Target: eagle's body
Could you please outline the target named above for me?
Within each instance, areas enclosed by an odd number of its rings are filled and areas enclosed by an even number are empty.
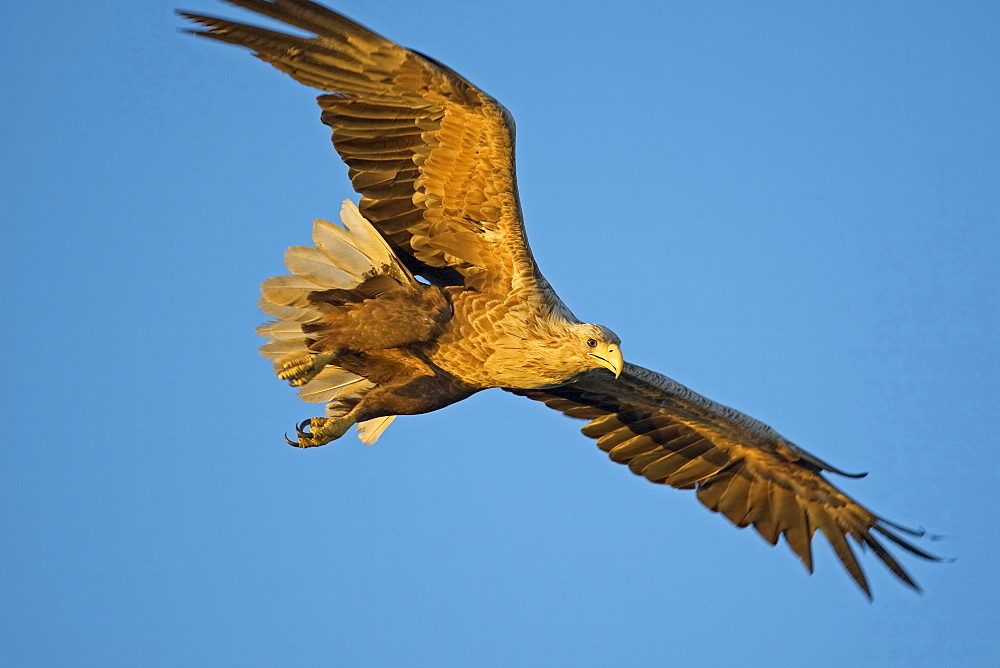
[[[183,14],[207,28],[195,34],[239,45],[303,83],[326,92],[317,99],[355,189],[362,195],[358,208],[345,202],[341,227],[325,221],[315,222],[312,247],[291,247],[285,255],[291,275],[271,279],[262,286],[262,310],[277,319],[258,330],[268,340],[261,352],[274,361],[278,376],[299,387],[304,400],[325,403],[327,417],[310,419],[291,443],[305,448],[328,443],[357,423],[363,441],[374,442],[395,415],[430,412],[488,388],[501,388],[542,402],[570,416],[589,420],[583,431],[614,459],[653,482],[697,490],[700,501],[741,527],[751,525],[773,545],[782,535],[811,571],[811,538],[822,530],[848,571],[867,594],[868,585],[846,538],[868,548],[905,584],[916,586],[876,538],[876,534],[921,557],[933,558],[890,530],[908,531],[868,511],[827,481],[822,472],[841,473],[756,420],[702,397],[665,376],[623,362],[617,336],[605,327],[580,322],[561,301],[538,270],[527,242],[515,182],[513,121],[501,105],[445,65],[400,46],[338,14],[306,0],[226,0],[314,35],[302,37],[201,15]]]
[[[296,445],[303,447],[319,446],[342,435],[353,424],[436,410],[484,389],[497,387],[526,390],[559,386],[594,368],[607,368],[618,375],[623,365],[616,335],[603,327],[579,322],[538,275],[476,289],[446,283],[438,277],[438,285],[417,281],[399,255],[349,201],[344,203],[342,217],[347,229],[319,220],[314,227],[315,247],[291,247],[285,258],[292,275],[273,278],[263,286],[262,310],[281,319],[261,327],[261,335],[275,340],[262,349],[275,362],[279,376],[301,387],[305,399],[327,402],[327,418],[314,418],[308,432],[300,428]]]

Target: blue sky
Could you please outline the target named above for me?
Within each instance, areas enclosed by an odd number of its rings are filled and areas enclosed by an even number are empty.
[[[785,546],[772,547],[703,509],[691,494],[651,485],[608,461],[572,420],[503,392],[487,392],[434,414],[397,420],[372,448],[351,438],[305,453],[284,446],[281,434],[316,411],[273,377],[257,350],[257,285],[281,272],[284,247],[307,242],[313,218],[333,218],[352,191],[309,91],[238,50],[181,35],[174,1],[78,3],[55,0],[3,9],[0,192],[4,370],[0,502],[5,520],[0,555],[0,657],[6,665],[616,665],[658,663],[713,665],[984,665],[997,662],[996,504],[1000,208],[1000,11],[995,3],[745,3],[438,2],[344,0],[337,8],[391,38],[447,63],[502,101],[517,118],[520,189],[532,246],[545,274],[578,316],[610,326],[622,337],[625,356],[762,420],[834,465],[872,473],[842,486],[878,513],[949,536],[926,546],[957,561],[948,565],[903,560],[926,592],[916,596],[866,557],[876,601],[868,605],[823,544],[810,578]],[[214,0],[190,0],[183,8],[246,17]]]

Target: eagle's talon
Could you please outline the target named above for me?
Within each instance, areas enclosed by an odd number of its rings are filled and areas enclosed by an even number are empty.
[[[319,447],[341,437],[355,421],[346,417],[338,418],[313,417],[298,423],[295,430],[298,439],[294,441],[285,435],[285,442],[294,447],[303,448]]]
[[[287,444],[293,447],[300,448],[311,447],[308,442],[311,438],[312,434],[306,430],[307,426],[311,428],[311,419],[308,419],[296,424],[295,429],[297,440],[290,439],[287,434],[284,434],[284,439]]]
[[[296,358],[282,364],[282,370],[277,373],[278,378],[287,381],[292,387],[300,387],[308,383],[320,372],[325,368],[326,364],[336,357],[336,353],[326,352]]]
[[[313,418],[311,418],[301,422],[296,425],[296,431],[297,435],[300,439],[305,438],[310,438],[312,434],[311,433],[313,427],[312,422]],[[307,432],[307,426],[310,429]]]

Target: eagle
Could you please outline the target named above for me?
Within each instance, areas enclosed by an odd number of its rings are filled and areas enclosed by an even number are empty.
[[[279,378],[298,388],[303,400],[325,404],[325,415],[301,422],[289,444],[303,449],[328,444],[356,426],[363,442],[373,443],[396,416],[428,413],[487,389],[499,388],[544,404],[568,416],[588,421],[581,431],[612,458],[651,482],[694,491],[700,502],[741,528],[751,526],[772,546],[782,536],[811,574],[813,568],[812,537],[820,530],[854,581],[871,600],[870,587],[849,540],[870,551],[905,585],[920,588],[886,548],[885,541],[925,560],[939,560],[903,537],[924,535],[876,515],[832,484],[824,473],[853,477],[809,453],[758,420],[706,398],[663,375],[623,361],[619,337],[607,327],[580,321],[554,292],[534,261],[526,236],[515,176],[514,122],[507,109],[464,77],[433,58],[403,47],[336,12],[307,0],[224,0],[306,33],[292,34],[190,12],[178,12],[198,25],[187,32],[241,47],[305,85],[323,92],[316,100],[361,202],[344,202],[340,225],[320,219],[313,225],[313,246],[292,246],[284,255],[290,274],[269,279],[262,286],[261,309],[274,320],[260,327],[263,355],[272,360]]]

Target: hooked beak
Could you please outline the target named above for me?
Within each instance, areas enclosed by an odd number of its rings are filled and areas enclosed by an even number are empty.
[[[599,365],[611,371],[617,379],[620,375],[624,365],[623,357],[619,347],[610,343],[606,349],[599,354],[593,353],[588,353],[589,356],[594,358]]]

